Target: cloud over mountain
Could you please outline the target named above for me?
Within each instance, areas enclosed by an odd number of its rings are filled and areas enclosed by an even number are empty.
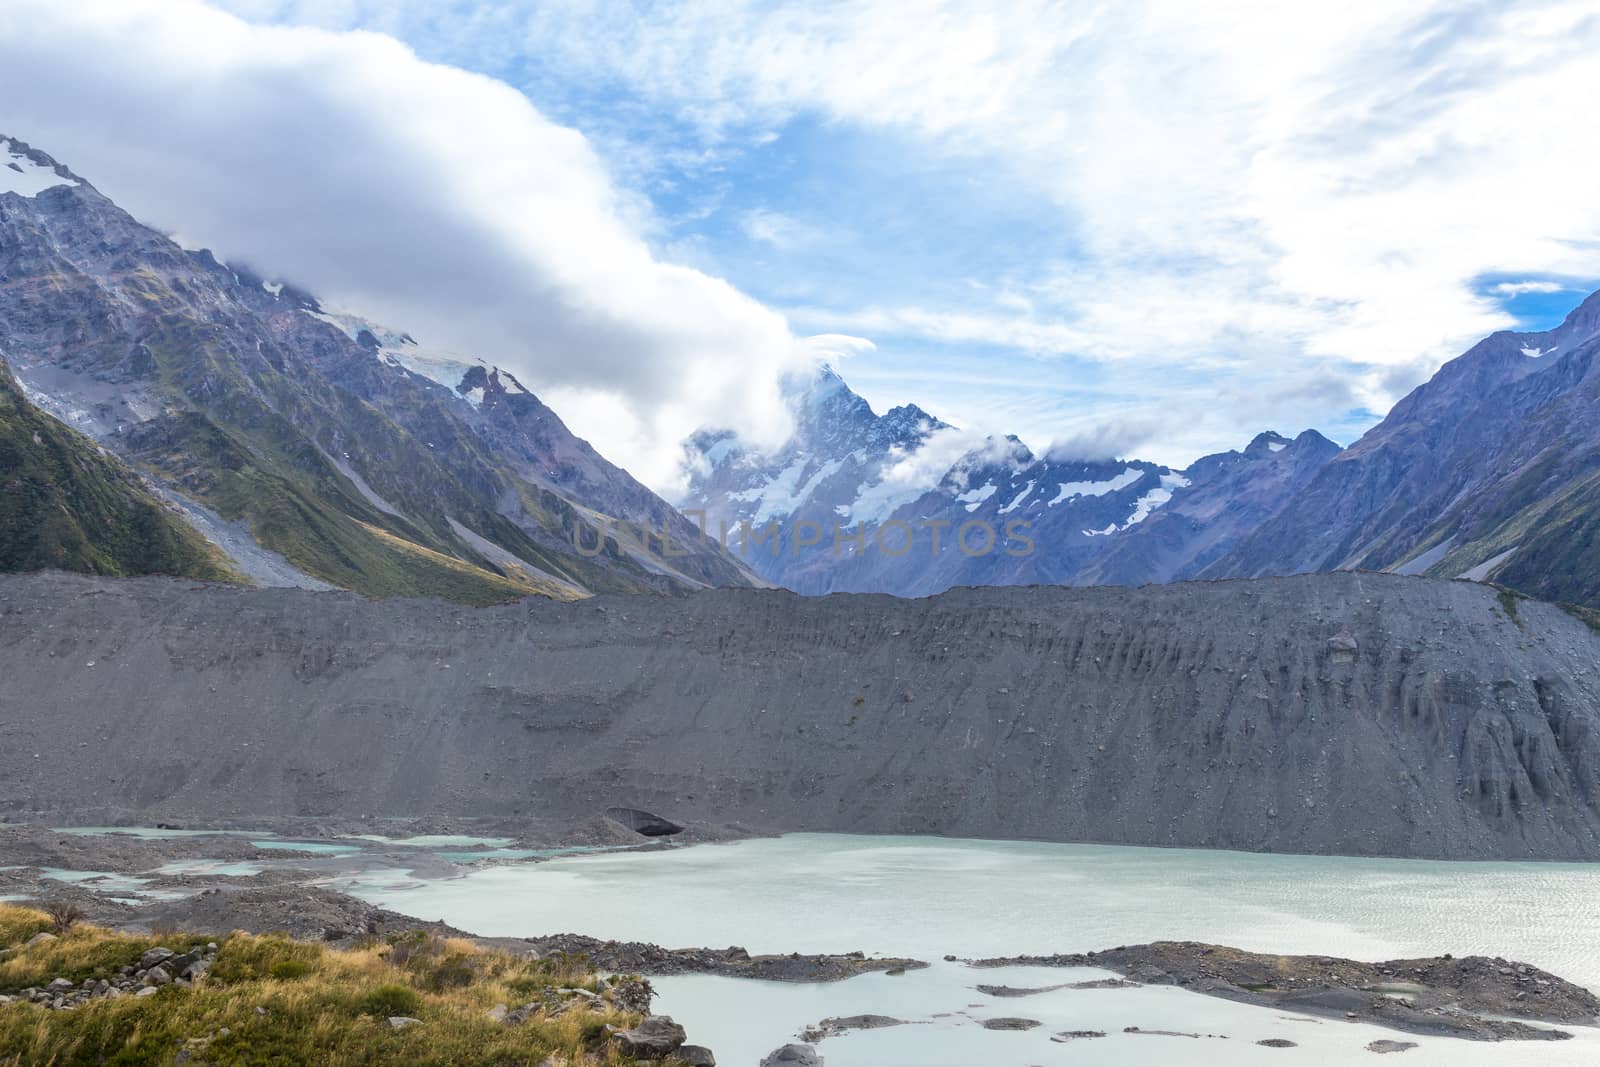
[[[714,421],[775,444],[787,431],[786,412],[776,393],[778,375],[808,359],[783,318],[716,277],[656,258],[646,240],[647,210],[618,190],[583,134],[548,120],[520,92],[490,78],[427,62],[392,38],[370,33],[253,25],[188,0],[121,0],[70,4],[18,0],[0,9],[0,90],[7,102],[7,131],[50,150],[141,218],[176,232],[181,239],[412,332],[437,347],[458,349],[514,369],[607,454],[649,482],[665,486],[677,475],[677,443],[697,426]]]

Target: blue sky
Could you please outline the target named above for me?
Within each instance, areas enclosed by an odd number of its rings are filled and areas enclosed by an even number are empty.
[[[22,0],[16,47],[49,56],[51,22],[62,25],[61,77],[102,82],[108,101],[133,98],[163,78],[166,94],[222,70],[212,95],[259,78],[273,93],[236,93],[238,135],[162,109],[162,123],[194,122],[193,137],[153,133],[188,162],[168,175],[39,104],[40,142],[73,146],[107,189],[176,231],[318,286],[447,347],[470,350],[515,367],[583,434],[656,486],[671,487],[671,442],[704,421],[727,421],[754,438],[775,418],[768,387],[807,353],[824,352],[878,409],[910,401],[974,431],[1018,434],[1038,450],[1057,440],[1173,463],[1245,443],[1259,431],[1314,428],[1347,443],[1448,358],[1495,328],[1548,328],[1600,280],[1600,198],[1593,197],[1592,101],[1600,97],[1600,4],[1593,0],[1342,4],[1014,3],[807,4],[320,0],[143,0],[82,6],[108,27],[129,7],[153,12],[137,30],[119,23],[129,65],[81,46],[86,15]],[[426,216],[391,247],[327,206],[351,199],[334,168],[289,168],[253,155],[249,123],[281,123],[290,156],[296,129],[362,151],[388,180],[384,211]],[[291,219],[324,218],[326,248],[280,241],[281,219],[247,229],[235,204],[262,170]],[[230,138],[228,182],[182,187],[196,166],[223,173],[218,138]],[[451,246],[452,272],[411,254]],[[199,65],[206,41],[237,41]]]

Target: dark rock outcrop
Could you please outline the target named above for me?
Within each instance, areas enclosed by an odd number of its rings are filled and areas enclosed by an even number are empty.
[[[1568,1039],[1572,1034],[1514,1020],[1593,1026],[1600,1017],[1600,999],[1588,990],[1532,966],[1499,958],[1449,956],[1368,963],[1333,957],[1271,955],[1194,942],[1157,942],[1088,953],[997,958],[971,961],[977,967],[1027,966],[1102,967],[1149,984],[1173,985],[1220,998],[1314,1015],[1354,1019],[1413,1033],[1488,1041]]]
[[[621,807],[612,807],[605,810],[605,816],[632,831],[646,837],[664,837],[679,834],[685,829],[682,825],[648,812],[633,808]]]

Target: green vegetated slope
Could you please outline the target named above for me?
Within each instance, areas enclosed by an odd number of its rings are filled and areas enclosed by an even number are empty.
[[[0,571],[24,571],[50,568],[112,576],[159,574],[225,581],[236,577],[217,550],[147,491],[137,475],[118,460],[101,452],[96,444],[30,404],[6,364],[0,360]]]
[[[625,1028],[641,1018],[617,1002],[629,999],[600,984],[581,958],[542,960],[480,950],[469,942],[412,931],[342,949],[272,935],[187,933],[139,937],[80,924],[62,930],[40,911],[0,904],[0,997],[65,979],[80,989],[84,981],[118,982],[122,967],[138,966],[142,954],[157,948],[203,956],[205,972],[188,984],[168,980],[148,996],[95,994],[76,1006],[56,1010],[21,1000],[0,1004],[0,1067],[102,1065],[165,1067],[172,1064],[257,1065],[394,1065],[634,1064],[613,1042],[607,1025]],[[496,1005],[516,1005],[526,1018],[509,1025],[490,1013]],[[614,988],[642,987],[641,979],[624,977]],[[579,988],[594,996],[559,994],[563,989]]]

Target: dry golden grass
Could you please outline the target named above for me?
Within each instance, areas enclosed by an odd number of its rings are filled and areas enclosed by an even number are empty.
[[[152,997],[95,1000],[78,1009],[53,1011],[20,1002],[0,1006],[0,1065],[7,1067],[138,1067],[179,1063],[287,1067],[304,1064],[351,1065],[620,1065],[635,1062],[616,1053],[605,1037],[605,1025],[629,1026],[640,1018],[605,1004],[601,1010],[543,1011],[521,1026],[507,1026],[487,1016],[493,1006],[545,1002],[547,989],[595,984],[580,959],[533,960],[480,949],[468,941],[439,939],[418,932],[344,951],[275,935],[235,933],[223,937],[211,974],[192,988],[168,986]],[[26,948],[22,944],[50,924],[47,915],[0,904],[0,995],[58,978],[110,977],[158,942],[176,950],[209,940],[201,934],[137,937],[80,924],[55,941]],[[421,1023],[393,1031],[385,1020],[391,1013],[415,1016]]]

